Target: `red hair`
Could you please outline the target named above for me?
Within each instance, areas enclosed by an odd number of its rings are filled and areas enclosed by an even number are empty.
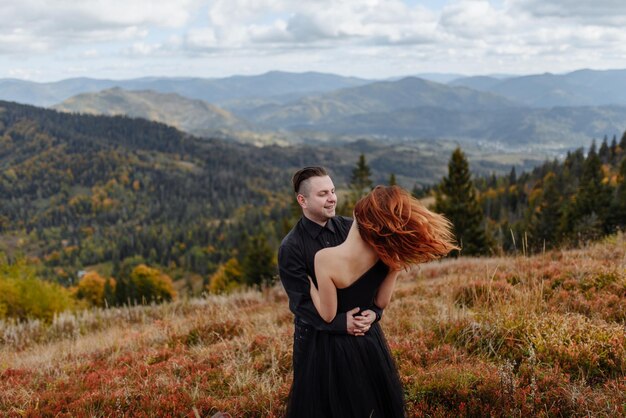
[[[414,264],[430,261],[446,255],[454,249],[460,249],[455,243],[451,222],[443,216],[427,209],[416,199],[405,190],[397,186],[378,186],[355,204],[354,215],[361,238],[372,246],[381,260],[392,269],[399,269]]]

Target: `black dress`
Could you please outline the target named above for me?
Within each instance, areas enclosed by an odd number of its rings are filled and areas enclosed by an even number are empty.
[[[404,417],[404,405],[402,389],[397,370],[380,326],[377,321],[364,336],[354,336],[313,330],[310,341],[302,358],[302,365],[295,370],[294,379],[288,403],[287,416],[295,418],[313,417],[318,418],[375,418]],[[347,288],[337,290],[338,304],[338,312],[346,312],[355,307],[366,307],[372,304],[377,290],[387,274],[389,268],[379,260],[377,263]]]

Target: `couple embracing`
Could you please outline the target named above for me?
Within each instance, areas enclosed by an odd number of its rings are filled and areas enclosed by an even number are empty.
[[[292,179],[294,191],[303,216],[283,240],[278,253],[280,279],[288,295],[290,310],[296,315],[293,348],[293,382],[287,408],[287,417],[404,417],[404,404],[401,383],[379,322],[384,309],[389,303],[400,270],[411,265],[439,258],[456,248],[449,221],[425,208],[406,191],[396,186],[378,186],[355,204],[354,219],[335,215],[337,200],[334,185],[326,170],[321,167],[306,167],[295,173]]]

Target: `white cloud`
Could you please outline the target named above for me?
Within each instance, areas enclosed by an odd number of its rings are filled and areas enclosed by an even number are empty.
[[[327,45],[331,41],[337,46],[354,43],[368,43],[373,44],[383,41],[387,43],[409,43],[415,40],[421,43],[433,35],[437,16],[422,7],[410,7],[398,0],[323,0],[298,2],[289,0],[219,0],[212,3],[209,12],[209,23],[215,30],[219,45],[224,48],[233,47],[252,47],[256,44],[280,44],[280,48],[290,45],[297,47],[304,45],[315,46]]]
[[[59,74],[71,66],[81,69],[81,60],[90,59],[85,75],[99,66],[104,71],[149,71],[153,74],[167,74],[177,70],[180,76],[193,69],[204,75],[207,68],[223,75],[230,73],[257,73],[274,69],[297,71],[312,70],[377,77],[433,71],[471,73],[505,72],[509,73],[560,72],[582,67],[605,68],[626,66],[626,2],[617,0],[449,0],[437,11],[408,0],[112,0],[0,0],[3,23],[0,29],[0,56],[29,61],[33,67],[32,72],[26,65],[0,62],[0,77],[15,66],[38,78],[36,65],[56,60]]]
[[[32,51],[51,50],[73,44],[93,42],[108,42],[114,40],[130,40],[145,37],[149,28],[179,28],[187,23],[196,0],[180,0],[176,1],[158,0],[83,0],[79,1],[69,0],[26,0],[14,1],[0,0],[0,6],[3,10],[0,31],[0,50],[10,50],[10,43],[18,42],[20,51]],[[16,33],[20,34],[21,39],[15,39]]]
[[[509,0],[511,6],[515,11],[529,14],[538,18],[553,18],[563,20],[568,20],[585,24],[597,24],[618,26],[626,23],[626,3],[622,0],[595,0],[591,1],[571,0]]]

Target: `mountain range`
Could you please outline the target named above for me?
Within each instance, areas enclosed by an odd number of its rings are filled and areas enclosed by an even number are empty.
[[[463,86],[478,90],[497,94],[524,105],[535,107],[626,105],[626,70],[614,70],[596,71],[586,69],[560,75],[550,73],[507,78],[503,79],[482,76],[461,78],[451,81],[448,85]]]
[[[329,91],[366,84],[370,81],[353,77],[344,77],[336,75],[312,72],[302,73],[291,73],[275,71],[255,76],[235,76],[217,79],[209,78],[184,78],[148,77],[125,80],[114,80],[83,78],[75,78],[47,83],[41,83],[12,79],[0,79],[0,100],[12,101],[46,107],[59,103],[77,94],[91,92],[117,87],[127,90],[151,90],[164,93],[176,93],[186,97],[219,104],[226,101],[247,98],[270,98],[283,102],[309,94]]]
[[[52,83],[32,83],[16,80],[0,80],[0,98],[54,107],[65,111],[106,114],[123,114],[162,122],[199,136],[216,136],[260,145],[270,143],[284,144],[320,141],[352,141],[362,138],[390,141],[420,141],[451,140],[463,143],[489,142],[513,149],[523,149],[531,145],[536,149],[561,150],[588,145],[590,139],[604,136],[621,135],[626,125],[626,70],[597,71],[581,70],[563,75],[547,74],[523,76],[486,76],[457,78],[445,84],[414,77],[389,80],[367,80],[329,74],[272,72],[256,76],[237,76],[219,79],[183,78],[147,78],[128,80],[71,79]],[[450,79],[454,75],[442,75],[441,80]]]

